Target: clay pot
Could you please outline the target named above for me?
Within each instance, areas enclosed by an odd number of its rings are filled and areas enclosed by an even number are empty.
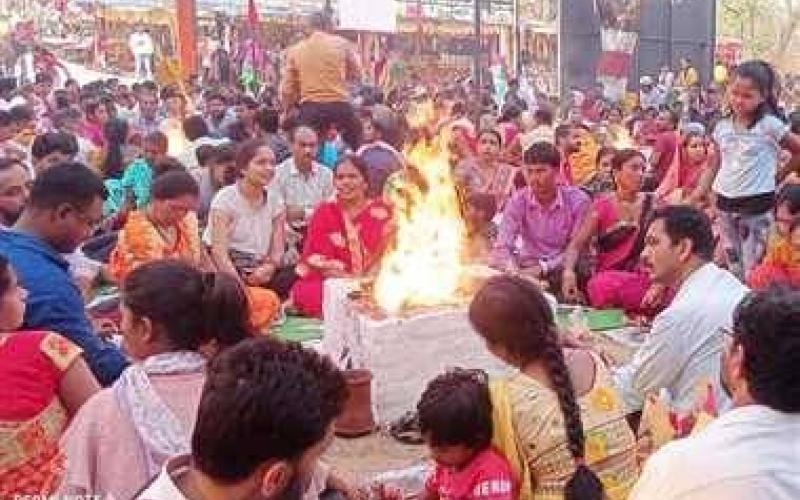
[[[335,434],[341,437],[352,438],[363,436],[372,432],[376,425],[372,414],[371,397],[371,390],[372,372],[367,369],[347,369],[344,373],[349,393],[342,413],[337,420],[335,426]]]

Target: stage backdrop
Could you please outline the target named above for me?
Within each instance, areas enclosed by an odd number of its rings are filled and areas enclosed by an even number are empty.
[[[636,47],[630,65],[628,79],[631,86],[636,87],[638,76],[646,74],[657,77],[660,68],[667,63],[677,69],[680,57],[690,57],[700,72],[704,82],[710,77],[715,35],[715,2],[710,0],[641,0],[640,30]],[[589,87],[595,83],[597,63],[601,55],[601,21],[593,0],[561,0],[561,29],[562,91],[570,86]]]

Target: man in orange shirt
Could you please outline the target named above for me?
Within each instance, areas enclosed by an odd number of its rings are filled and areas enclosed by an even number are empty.
[[[287,113],[297,106],[300,122],[314,127],[320,135],[326,134],[333,125],[341,131],[344,139],[353,150],[357,150],[361,140],[361,124],[349,101],[348,82],[357,81],[362,77],[360,64],[350,42],[332,33],[333,27],[329,14],[317,13],[310,17],[311,34],[288,50],[281,88],[281,99],[283,110]]]

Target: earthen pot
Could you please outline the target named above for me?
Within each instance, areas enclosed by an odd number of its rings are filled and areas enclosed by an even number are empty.
[[[347,369],[344,373],[349,393],[342,413],[337,420],[335,426],[335,434],[341,437],[352,438],[363,436],[372,432],[375,427],[375,423],[372,412],[371,399],[371,390],[372,372],[367,369]]]

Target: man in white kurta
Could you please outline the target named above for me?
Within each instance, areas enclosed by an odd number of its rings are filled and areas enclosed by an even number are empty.
[[[800,395],[798,377],[800,362],[800,290],[774,289],[759,293],[746,300],[737,313],[731,335],[726,335],[726,347],[722,362],[724,386],[731,393],[734,408],[722,415],[697,434],[668,444],[648,459],[642,475],[629,500],[795,500],[800,498]]]
[[[672,407],[681,412],[689,412],[695,408],[699,394],[703,394],[707,384],[712,384],[719,402],[728,401],[719,384],[720,359],[723,343],[723,330],[731,326],[733,310],[749,290],[734,275],[710,262],[714,247],[714,240],[710,222],[702,212],[688,206],[672,206],[659,211],[649,227],[642,256],[654,282],[677,290],[671,304],[655,318],[651,329],[644,342],[629,363],[615,372],[615,382],[622,395],[628,414],[640,411],[648,394],[668,391]]]

